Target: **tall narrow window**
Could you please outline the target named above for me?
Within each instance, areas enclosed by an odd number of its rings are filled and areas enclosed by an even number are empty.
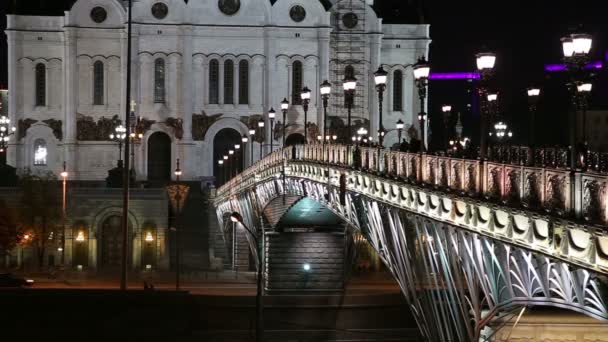
[[[209,104],[219,104],[219,64],[218,60],[214,59],[209,62]]]
[[[396,70],[393,74],[393,111],[403,111],[403,74],[401,70]]]
[[[35,97],[36,106],[46,106],[46,66],[41,63],[36,65],[35,70],[36,92]]]
[[[249,104],[249,66],[248,61],[242,60],[239,64],[239,104]]]
[[[234,104],[234,64],[232,60],[227,60],[224,65],[224,104]]]
[[[303,71],[302,62],[299,61],[295,61],[292,66],[292,104],[297,105],[302,105],[301,93],[303,86]]]
[[[104,64],[100,61],[95,61],[93,69],[93,105],[103,105],[104,101]]]
[[[155,59],[155,63],[154,92],[154,103],[165,103],[165,62],[162,58]]]
[[[37,166],[46,166],[47,164],[47,146],[45,140],[41,139],[36,139],[34,143],[34,165]]]

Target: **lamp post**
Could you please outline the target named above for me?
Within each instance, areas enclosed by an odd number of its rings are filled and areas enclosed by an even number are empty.
[[[352,75],[347,75],[343,82],[343,86],[347,109],[348,112],[347,119],[348,134],[345,140],[346,140],[347,145],[352,134],[351,125],[351,115],[352,109],[354,102],[355,93],[357,85],[357,79]]]
[[[122,167],[123,166],[122,155],[122,150],[123,140],[124,142],[127,135],[126,132],[126,127],[121,124],[120,125],[120,121],[118,121],[118,126],[115,127],[115,131],[109,135],[110,140],[117,142],[119,147],[119,154],[118,167]]]
[[[219,160],[218,159],[218,164],[220,169],[220,173],[222,176],[222,178],[220,182],[222,185],[224,182],[224,167],[223,169],[224,162],[223,158]]]
[[[62,223],[63,229],[61,240],[61,264],[63,268],[65,261],[65,234],[66,222],[67,200],[67,181],[68,175],[66,162],[64,160],[63,165],[63,170],[60,174],[62,178]]]
[[[241,158],[241,146],[240,144],[236,144],[234,145],[235,153],[235,176],[239,174],[238,169],[239,165],[242,165],[242,160],[239,164],[239,158]]]
[[[289,108],[289,102],[285,97],[284,99],[281,103],[281,108],[283,116],[283,124],[282,131],[283,139],[282,144],[283,148],[285,147],[286,133],[286,118],[287,112]]]
[[[227,182],[229,178],[228,171],[228,165],[229,159],[228,155],[224,155],[223,158],[224,171],[223,173],[224,179],[224,183],[226,183]]]
[[[245,224],[241,215],[237,212],[233,212],[230,217],[231,221],[235,224],[242,226],[255,245],[255,249],[257,258],[256,297],[256,309],[257,313],[256,318],[256,342],[262,342],[263,340],[264,329],[263,324],[263,314],[264,310],[263,303],[263,280],[264,256],[263,256],[265,249],[265,235],[263,221],[261,220],[262,239],[261,244],[257,235]]]
[[[379,127],[378,131],[379,141],[379,147],[382,148],[383,146],[384,135],[383,118],[383,94],[386,88],[388,72],[385,71],[381,65],[374,74],[374,80],[376,85],[376,89],[378,93],[379,118]]]
[[[243,143],[242,158],[243,170],[245,170],[246,166],[246,149],[249,138],[248,139],[247,135],[243,135],[241,139],[242,145]]]
[[[414,76],[417,88],[418,88],[418,94],[420,102],[420,112],[418,118],[420,123],[421,131],[421,146],[420,150],[421,154],[426,150],[426,145],[425,122],[427,119],[427,115],[425,112],[425,100],[427,93],[427,89],[428,79],[430,71],[430,67],[424,57],[420,57],[418,61],[413,67]]]
[[[268,113],[268,118],[270,122],[270,152],[268,153],[272,153],[273,151],[274,131],[274,120],[276,116],[276,112],[272,106],[270,110]]]
[[[175,196],[176,204],[175,236],[176,254],[176,290],[180,290],[180,282],[181,266],[180,253],[179,232],[179,228],[178,224],[181,212],[181,208],[180,201],[182,200],[181,195],[182,195],[179,187],[180,177],[182,175],[182,171],[180,167],[180,161],[181,160],[177,159],[176,168],[174,172],[178,189]]]
[[[300,95],[302,100],[302,104],[304,112],[304,132],[305,144],[309,143],[308,142],[308,125],[307,116],[309,108],[309,104],[311,96],[311,90],[307,87],[305,86],[302,90],[302,91]]]
[[[398,132],[398,145],[400,146],[401,144],[402,132],[404,128],[404,123],[400,118],[396,123],[396,128]]]
[[[538,99],[541,91],[540,88],[535,87],[531,87],[527,89],[528,101],[530,117],[529,136],[530,158],[530,162],[534,165],[535,147],[535,115],[536,117]]]
[[[448,143],[450,139],[449,128],[449,122],[451,114],[452,109],[451,105],[443,105],[442,108],[444,123],[444,133],[445,131],[444,137],[446,152],[449,147]]]
[[[480,114],[481,118],[480,123],[480,160],[484,162],[487,152],[487,126],[488,104],[486,101],[490,80],[493,76],[496,59],[496,54],[489,52],[483,52],[476,55],[476,64],[481,77],[478,89],[478,92],[481,104],[481,110]]]
[[[260,160],[262,160],[263,156],[263,147],[265,140],[264,136],[265,137],[263,129],[265,127],[265,123],[262,117],[258,122],[258,126],[260,129],[262,133],[262,138],[260,144]]]
[[[237,164],[233,162],[235,161],[229,159],[229,174],[230,180],[233,176],[233,164]],[[234,150],[229,150],[228,153],[228,157],[230,158],[235,154]],[[236,167],[235,168],[236,170]]]
[[[323,132],[322,134],[324,137],[327,136],[328,129],[327,124],[327,112],[328,102],[331,92],[331,84],[329,81],[325,80],[320,86],[320,91],[322,98],[324,111],[323,120]]]
[[[250,165],[253,165],[254,161],[254,143],[255,129],[249,129],[249,133],[250,149],[251,153],[250,151],[251,156]]]

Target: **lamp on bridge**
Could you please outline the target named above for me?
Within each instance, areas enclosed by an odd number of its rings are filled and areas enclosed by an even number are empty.
[[[241,139],[241,141],[243,145],[242,155],[243,159],[242,164],[243,162],[243,171],[246,167],[246,149],[249,138],[248,139],[247,135],[243,135]]]
[[[426,144],[425,123],[427,119],[427,115],[425,112],[425,100],[427,93],[428,78],[430,71],[430,67],[425,58],[421,57],[418,61],[413,67],[415,81],[418,89],[418,94],[420,102],[420,112],[418,118],[420,123],[421,135],[421,146],[420,150],[421,154],[426,150]]]
[[[396,123],[396,128],[398,132],[398,145],[402,144],[401,143],[402,135],[403,130],[405,126],[403,121],[400,118]]]
[[[273,151],[274,131],[274,120],[276,116],[276,112],[272,106],[270,110],[268,113],[268,118],[270,122],[270,153],[274,152]]]
[[[350,137],[352,135],[351,126],[351,116],[352,108],[354,104],[355,91],[357,86],[357,80],[353,75],[347,74],[343,82],[343,86],[346,104],[348,113],[347,118],[347,123],[348,133],[347,137]],[[348,143],[348,141],[345,142]]]
[[[529,87],[527,90],[529,110],[530,115],[529,132],[529,141],[528,141],[530,149],[530,157],[529,159],[532,164],[534,163],[534,159],[535,153],[534,151],[535,147],[535,118],[537,110],[537,105],[541,90],[540,88],[536,87]]]
[[[286,118],[287,112],[289,108],[289,102],[285,97],[284,99],[281,103],[281,108],[283,116],[283,124],[282,131],[283,139],[282,144],[283,148],[285,147],[286,131]]]
[[[380,148],[382,148],[384,136],[383,117],[383,93],[386,88],[388,72],[384,70],[381,65],[374,74],[374,79],[376,87],[378,94],[379,118],[379,127],[378,131],[379,141]]]
[[[476,54],[476,62],[477,68],[480,74],[480,80],[478,90],[481,104],[480,136],[480,160],[483,161],[487,153],[487,136],[488,129],[487,125],[488,107],[489,103],[485,100],[489,101],[488,92],[489,83],[494,73],[494,68],[496,60],[496,54],[489,52],[484,52]]]
[[[253,149],[254,147],[254,143],[255,129],[249,129],[249,134],[250,148],[251,154],[250,165],[253,165],[254,161],[254,153]]]
[[[235,162],[235,176],[237,173],[238,175],[238,159],[241,158],[241,152],[240,154],[241,149],[241,145],[240,144],[236,144],[234,145],[235,153]],[[243,168],[244,170],[244,167]]]
[[[328,127],[327,126],[327,112],[328,102],[331,92],[331,83],[327,80],[325,80],[320,86],[320,91],[322,98],[324,111],[323,122],[323,136],[327,136]]]
[[[304,136],[305,140],[304,143],[307,144],[308,142],[308,124],[307,117],[311,95],[311,91],[306,85],[302,90],[302,91],[300,95],[302,100],[302,104],[304,112]]]
[[[260,144],[260,161],[263,157],[263,145],[265,140],[264,137],[265,137],[263,129],[265,127],[265,123],[262,117],[260,119],[258,122],[258,126],[260,129],[262,136]]]
[[[442,108],[444,124],[444,140],[446,149],[446,151],[449,147],[448,143],[450,139],[449,124],[451,114],[452,110],[452,106],[450,105],[443,105]]]

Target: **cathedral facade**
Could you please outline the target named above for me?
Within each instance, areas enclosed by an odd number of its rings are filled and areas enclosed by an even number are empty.
[[[210,182],[220,177],[219,160],[253,128],[257,132],[242,148],[237,169],[255,161],[272,147],[279,148],[283,139],[281,101],[289,100],[285,129],[288,140],[316,139],[323,126],[323,108],[318,86],[325,80],[332,82],[332,92],[327,109],[330,122],[337,127],[347,122],[342,81],[347,74],[358,79],[352,117],[353,126],[366,126],[371,133],[378,131],[378,100],[373,74],[381,65],[389,74],[383,105],[384,129],[392,130],[399,119],[417,129],[418,103],[411,66],[422,56],[427,56],[429,44],[429,26],[424,24],[385,24],[369,0],[320,1],[316,0],[141,0],[133,2],[131,61],[131,101],[126,100],[127,54],[127,2],[116,0],[77,0],[61,16],[10,14],[7,27],[9,72],[8,115],[18,128],[8,151],[8,163],[18,168],[60,173],[65,162],[71,180],[103,181],[119,159],[119,143],[109,137],[124,120],[126,110],[133,101],[138,134],[134,139],[132,160],[137,180],[161,181],[170,179],[179,159],[183,180]],[[304,86],[312,90],[308,113],[309,131],[304,133],[304,111],[300,95]],[[386,146],[396,142],[398,133],[390,130],[385,139]],[[267,114],[272,107],[277,111],[273,132]],[[258,128],[259,119],[265,121],[265,128]]]

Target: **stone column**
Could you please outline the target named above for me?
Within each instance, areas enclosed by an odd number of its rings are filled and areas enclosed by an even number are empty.
[[[370,107],[369,110],[370,127],[369,134],[374,137],[374,141],[378,141],[379,119],[378,92],[375,89],[375,82],[373,74],[381,64],[380,52],[381,54],[381,44],[382,42],[380,34],[374,34],[369,36],[370,56],[370,72],[368,78],[368,82],[370,89],[368,102]],[[388,113],[389,110],[387,98],[390,96],[386,90],[383,95],[383,113]],[[387,115],[383,115],[383,125],[387,128]]]
[[[64,32],[64,56],[63,61],[64,83],[64,105],[63,134],[64,159],[69,169],[74,170],[75,177],[71,179],[78,179],[78,171],[76,163],[76,146],[77,142],[76,121],[76,117],[78,93],[77,70],[78,70],[77,55],[77,32],[75,28],[66,28]]]
[[[186,26],[182,28],[182,81],[181,88],[182,102],[182,115],[184,132],[183,141],[192,141],[192,118],[194,102],[193,89],[195,87],[193,79],[193,56],[192,37],[192,27]]]
[[[8,97],[8,103],[3,103],[3,106],[7,109],[8,117],[16,128],[17,121],[24,118],[16,113],[20,112],[17,108],[18,103],[17,99],[18,91],[17,92],[18,87],[17,82],[19,67],[17,60],[16,31],[6,31],[8,39],[8,90],[9,88]],[[7,163],[16,167],[25,166],[20,163],[18,150],[15,148],[9,148],[7,154]],[[11,142],[13,144],[17,144],[19,143],[14,136]]]
[[[330,81],[330,35],[331,29],[327,28],[325,29],[319,29],[319,36],[319,84],[313,85],[308,85],[314,95],[312,98],[317,100],[317,123],[321,133],[324,131],[324,124],[323,120],[324,110],[319,88],[321,83],[325,80]],[[331,85],[334,87],[340,85]]]

